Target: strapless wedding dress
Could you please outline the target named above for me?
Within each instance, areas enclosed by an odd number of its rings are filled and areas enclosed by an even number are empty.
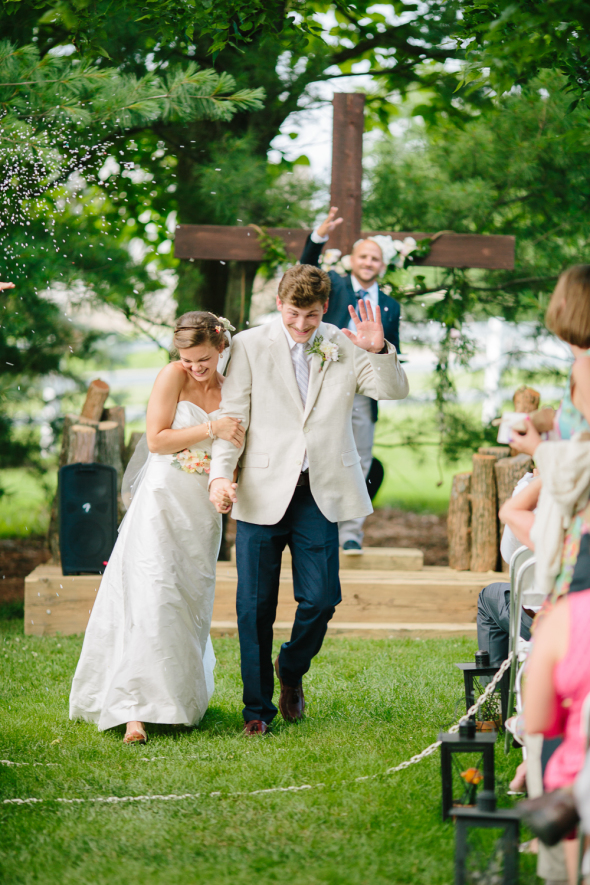
[[[70,696],[70,718],[93,721],[101,731],[133,720],[151,723],[195,725],[203,718],[214,689],[213,669],[216,662],[209,634],[214,600],[216,565],[221,539],[221,517],[208,499],[208,474],[188,473],[172,466],[173,455],[150,454],[108,562],[88,625]],[[183,429],[216,417],[217,412],[208,414],[189,401],[180,401],[177,406],[172,429]],[[192,448],[211,454],[210,438]]]

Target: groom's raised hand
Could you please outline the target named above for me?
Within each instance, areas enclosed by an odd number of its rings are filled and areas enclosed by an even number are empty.
[[[213,479],[209,487],[210,499],[218,512],[222,514],[227,513],[231,510],[232,505],[237,502],[237,484],[225,478],[219,478]]]
[[[380,308],[377,304],[374,314],[371,302],[368,300],[358,299],[358,315],[352,305],[349,305],[349,312],[356,328],[355,334],[345,327],[342,331],[355,345],[368,352],[379,353],[385,348],[385,341]]]

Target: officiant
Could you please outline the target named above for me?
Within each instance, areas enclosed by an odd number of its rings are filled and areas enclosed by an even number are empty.
[[[342,276],[332,268],[328,271],[332,286],[328,308],[323,320],[343,328],[354,328],[348,309],[349,304],[356,308],[358,298],[369,299],[372,305],[380,307],[385,339],[394,344],[399,354],[399,336],[400,304],[379,287],[378,280],[385,270],[395,251],[391,237],[379,236],[356,241],[350,256],[350,271]],[[354,400],[352,417],[354,438],[364,474],[367,480],[373,459],[372,454],[375,426],[378,416],[378,402],[357,393]],[[323,245],[328,241],[330,233],[343,222],[343,218],[337,217],[338,207],[332,207],[327,218],[308,237],[300,259],[300,264],[320,265]],[[339,543],[346,555],[358,555],[362,553],[362,546],[364,517],[339,522]]]

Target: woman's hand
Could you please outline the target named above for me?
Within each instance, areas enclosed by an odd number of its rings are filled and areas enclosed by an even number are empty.
[[[222,439],[232,442],[238,448],[242,447],[244,440],[245,433],[244,429],[241,425],[241,420],[227,416],[211,422],[214,435]]]
[[[517,451],[525,453],[531,456],[534,456],[536,449],[542,440],[540,435],[534,426],[528,414],[524,419],[527,425],[526,433],[522,434],[513,430],[511,434],[510,442],[510,446]]]

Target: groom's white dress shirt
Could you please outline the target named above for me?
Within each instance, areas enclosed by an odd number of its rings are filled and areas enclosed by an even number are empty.
[[[227,376],[223,386],[220,415],[241,418],[246,435],[243,452],[226,440],[218,439],[213,442],[210,481],[221,476],[231,481],[239,459],[241,469],[232,517],[253,524],[274,525],[283,517],[292,499],[306,456],[309,464],[310,490],[320,510],[329,521],[336,522],[370,514],[372,509],[353,435],[351,415],[356,391],[380,400],[404,399],[408,394],[409,385],[394,346],[388,343],[386,354],[371,354],[356,346],[335,326],[322,322],[316,333],[338,345],[338,360],[323,363],[319,354],[312,354],[309,360],[309,382],[304,405],[292,359],[292,352],[280,317],[271,323],[241,332],[234,337]]]
[[[303,405],[305,407],[308,395],[311,354],[306,352],[309,347],[313,345],[318,331],[316,329],[307,343],[298,343],[293,339],[281,318],[283,329],[289,345],[295,374]],[[308,471],[309,465],[308,456],[306,450],[302,465],[302,472]]]

